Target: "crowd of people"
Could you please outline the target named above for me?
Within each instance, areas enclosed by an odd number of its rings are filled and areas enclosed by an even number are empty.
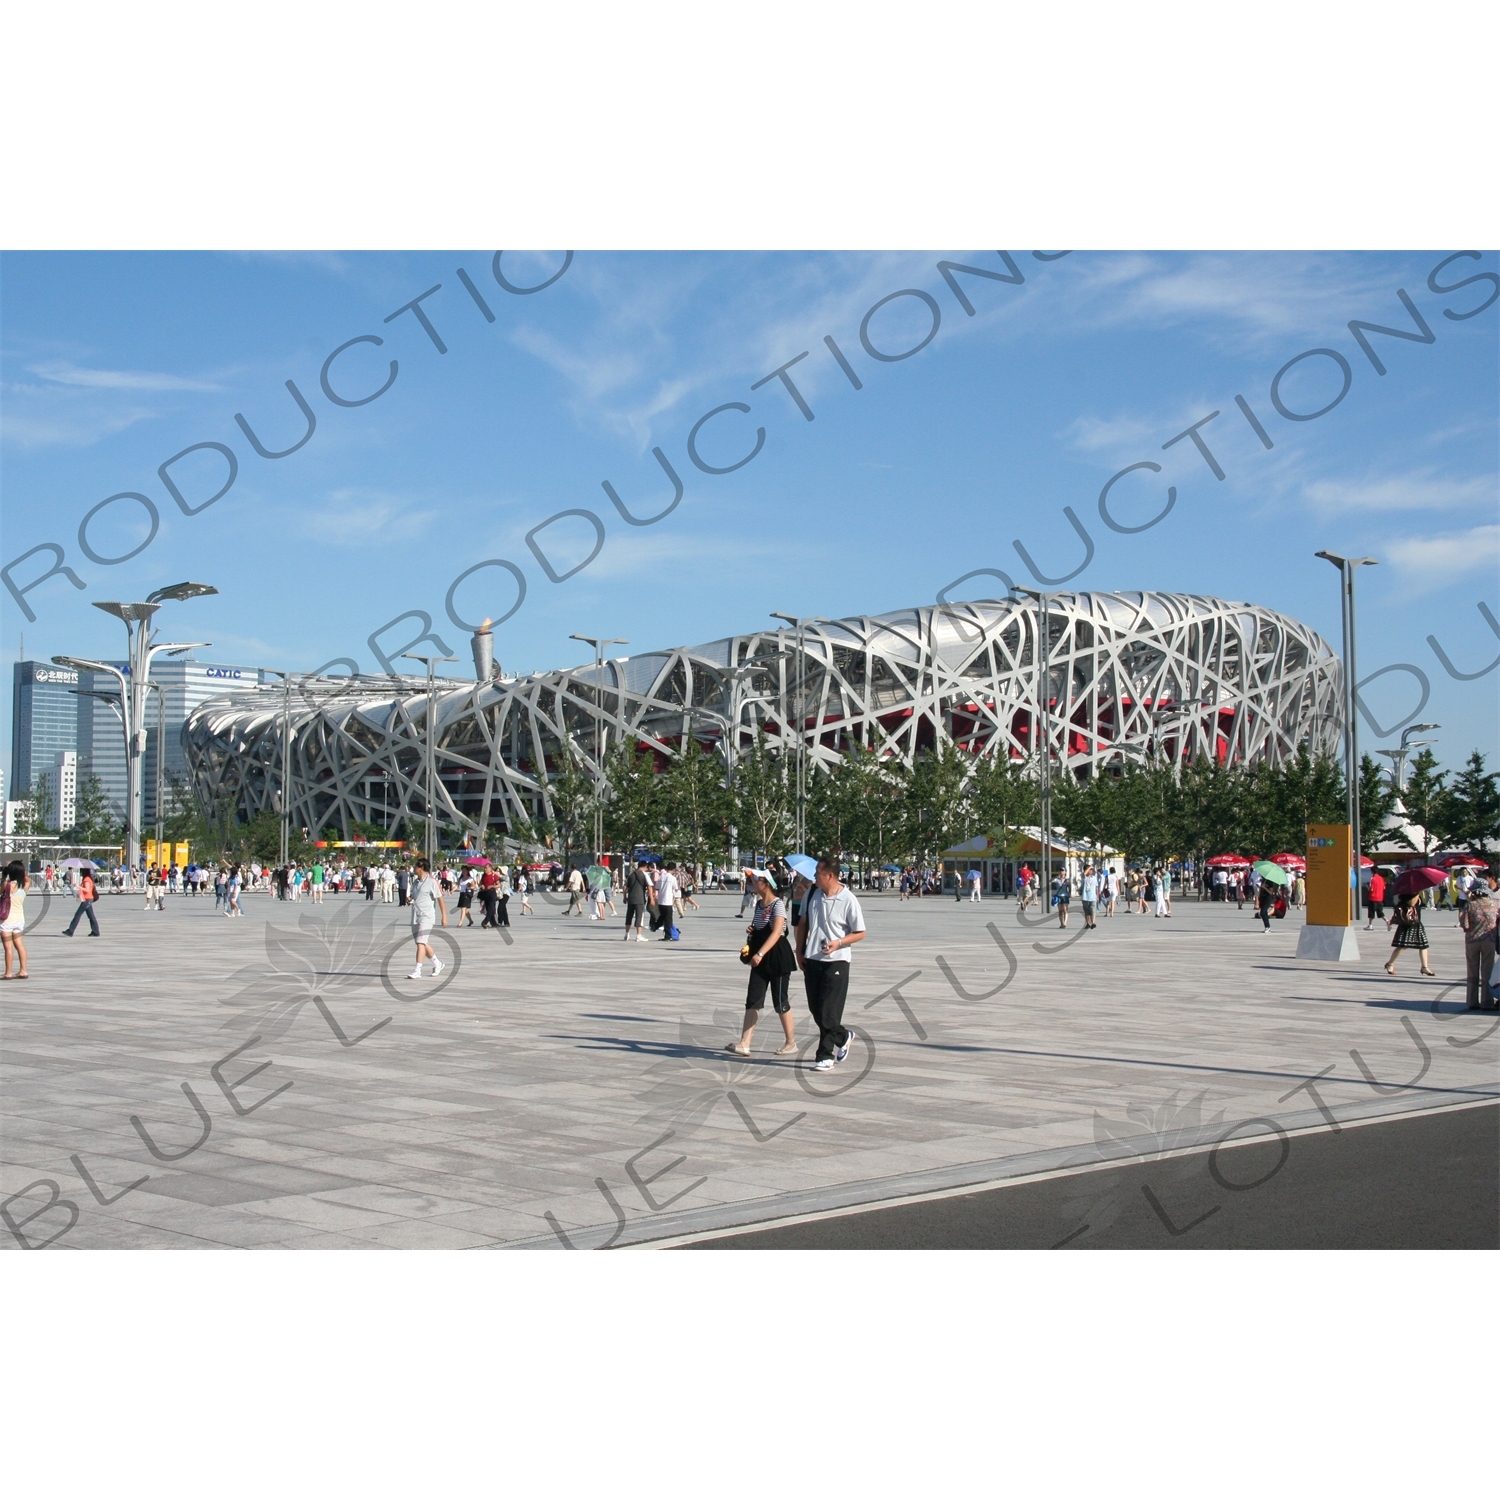
[[[680,942],[683,922],[701,889],[742,889],[740,916],[751,913],[740,958],[751,968],[742,1033],[729,1050],[745,1053],[767,993],[784,1029],[783,1055],[797,1051],[788,990],[791,974],[800,968],[820,1037],[816,1067],[835,1066],[847,1053],[847,1033],[840,1023],[849,974],[846,950],[864,934],[863,914],[837,858],[826,858],[811,878],[779,860],[766,869],[735,871],[652,860],[581,865],[508,863],[461,855],[432,869],[426,859],[360,865],[289,862],[282,866],[223,862],[98,871],[82,860],[30,871],[17,859],[0,873],[0,937],[4,941],[5,978],[29,978],[24,938],[27,890],[71,892],[79,902],[63,935],[72,937],[86,918],[92,938],[101,935],[95,906],[102,894],[144,894],[147,909],[164,910],[166,896],[213,897],[215,910],[228,918],[243,917],[242,893],[263,890],[279,900],[321,902],[328,891],[410,908],[416,957],[408,978],[436,977],[445,967],[431,946],[432,928],[449,925],[448,902],[454,901],[455,925],[497,930],[510,927],[513,899],[521,916],[537,915],[529,896],[542,890],[564,907],[561,916],[603,922],[624,916],[624,941]],[[1389,974],[1406,948],[1418,953],[1421,975],[1435,977],[1422,909],[1452,904],[1465,937],[1468,1008],[1496,1008],[1491,989],[1500,905],[1495,872],[1463,867],[1436,889],[1399,898],[1386,916],[1387,880],[1377,868],[1363,888],[1367,932],[1378,922],[1393,933]],[[1066,929],[1076,896],[1085,931],[1118,912],[1171,918],[1173,887],[1184,875],[1168,866],[1123,867],[1101,861],[1057,869],[1046,892],[1034,860],[1017,868],[1013,896],[1022,911],[1046,901]],[[1304,899],[1300,873],[1283,886],[1264,879],[1252,868],[1204,871],[1193,883],[1200,897],[1250,906],[1265,929]],[[984,877],[978,868],[945,872],[911,865],[895,881],[902,901],[953,891],[956,900],[982,901]]]

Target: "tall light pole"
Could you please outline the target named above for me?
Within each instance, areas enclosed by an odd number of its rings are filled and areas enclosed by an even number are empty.
[[[732,789],[735,764],[738,749],[739,719],[743,705],[738,696],[739,682],[745,676],[792,655],[784,650],[765,655],[747,658],[745,662],[729,669],[727,674],[728,692],[726,707],[731,711],[727,714],[720,715],[703,707],[693,710],[717,719],[721,724],[725,763],[726,786]],[[739,862],[738,829],[732,822],[728,827],[731,840],[731,861],[737,866]]]
[[[1392,786],[1399,797],[1405,791],[1405,768],[1410,751],[1437,742],[1433,740],[1412,741],[1411,735],[1443,727],[1433,722],[1408,726],[1403,733],[1399,748],[1393,749],[1381,749],[1377,753],[1392,761]]]
[[[441,662],[453,662],[459,659],[449,656],[437,657],[403,653],[404,658],[417,660],[425,665],[427,674],[427,708],[425,728],[426,751],[425,762],[425,854],[430,868],[435,861],[437,849],[437,821],[435,799],[436,767],[436,690],[435,665]]]
[[[1345,737],[1345,758],[1348,821],[1351,829],[1351,857],[1354,873],[1354,898],[1357,904],[1362,852],[1360,832],[1358,730],[1357,725],[1357,688],[1355,597],[1355,570],[1360,566],[1377,564],[1378,560],[1368,557],[1346,558],[1325,550],[1315,554],[1339,569],[1341,578],[1341,618],[1343,638]]]
[[[188,581],[152,592],[144,602],[94,601],[96,607],[119,618],[126,625],[128,667],[124,671],[109,664],[88,659],[58,656],[52,658],[55,664],[109,674],[119,682],[127,760],[126,847],[127,864],[133,871],[139,865],[143,799],[143,759],[146,739],[145,698],[152,660],[163,651],[184,651],[212,643],[159,643],[150,622],[162,603],[219,593],[215,587]]]
[[[1050,694],[1050,616],[1048,595],[1044,592],[1018,586],[1013,592],[1036,599],[1038,605],[1037,642],[1034,658],[1037,665],[1037,702],[1041,713],[1042,731],[1039,740],[1040,753],[1039,772],[1039,794],[1042,829],[1042,893],[1044,900],[1050,901],[1052,874],[1052,736]],[[1033,714],[1033,728],[1037,722]]]
[[[795,839],[798,852],[805,852],[807,779],[806,760],[806,705],[804,701],[805,663],[805,634],[807,623],[822,623],[821,617],[803,617],[772,611],[770,616],[784,621],[795,628],[796,662],[796,682],[793,712],[796,719],[795,770]]]
[[[611,644],[630,644],[625,638],[595,638],[573,632],[569,638],[591,645],[594,649],[596,670],[595,687],[596,694],[595,715],[595,758],[596,778],[594,818],[594,855],[596,864],[603,855],[603,804],[602,800],[603,780],[602,746],[603,714],[602,700],[603,694],[603,648]]]

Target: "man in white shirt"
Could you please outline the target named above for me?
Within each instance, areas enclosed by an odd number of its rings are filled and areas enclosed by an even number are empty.
[[[656,901],[663,942],[680,940],[680,933],[676,925],[675,904],[678,898],[679,889],[675,864],[669,862],[659,874],[656,883]]]
[[[443,928],[448,925],[446,910],[438,882],[432,875],[426,858],[418,858],[415,863],[414,877],[410,889],[410,903],[412,910],[412,932],[416,948],[416,962],[408,977],[414,979],[424,978],[422,965],[425,960],[431,960],[433,979],[440,974],[444,966],[431,947],[430,939],[433,926],[440,916]]]
[[[796,959],[803,972],[809,1008],[820,1034],[814,1069],[826,1072],[847,1058],[852,1033],[841,1023],[850,975],[849,949],[866,935],[865,923],[857,898],[840,880],[840,863],[837,856],[823,856],[817,865],[816,888],[804,898],[797,926]]]

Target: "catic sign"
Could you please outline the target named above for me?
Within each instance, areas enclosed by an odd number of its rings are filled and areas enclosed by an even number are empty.
[[[1348,824],[1308,824],[1307,828],[1306,921],[1309,926],[1347,927],[1353,919],[1352,890],[1351,828]]]

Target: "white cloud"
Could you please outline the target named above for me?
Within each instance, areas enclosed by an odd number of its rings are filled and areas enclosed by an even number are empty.
[[[217,391],[223,388],[214,382],[153,372],[83,368],[63,359],[26,367],[29,372],[44,380],[62,385],[95,389],[138,391]]]
[[[1439,477],[1431,468],[1403,474],[1349,481],[1317,481],[1303,486],[1304,497],[1322,514],[1343,513],[1399,512],[1455,509],[1464,506],[1487,506],[1493,511],[1497,503],[1497,483],[1494,476],[1478,476],[1462,479]]]
[[[1485,524],[1461,532],[1425,537],[1397,538],[1381,544],[1385,559],[1412,593],[1422,593],[1449,584],[1459,577],[1477,571],[1487,571],[1492,579],[1500,569],[1500,524]]]
[[[302,510],[297,517],[296,527],[302,535],[323,545],[350,547],[382,547],[416,540],[426,535],[438,518],[437,509],[414,509],[410,501],[399,496],[355,488],[344,488],[332,492],[322,504]]]

